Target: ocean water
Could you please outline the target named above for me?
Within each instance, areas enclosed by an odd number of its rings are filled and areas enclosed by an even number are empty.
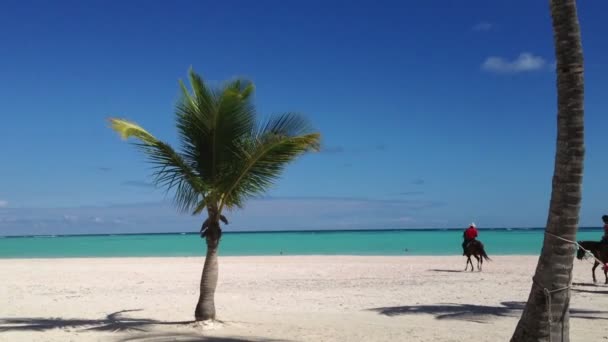
[[[368,231],[310,231],[288,232],[229,232],[223,234],[220,249],[220,255],[231,256],[256,255],[445,255],[461,255],[462,230],[370,230]],[[152,256],[200,256],[205,254],[205,242],[196,234],[175,233],[171,234],[41,236],[29,237],[0,237],[0,258],[43,258],[66,257],[129,257]],[[536,255],[540,252],[544,231],[540,229],[505,229],[485,230],[481,229],[479,238],[484,244],[489,255],[508,255],[519,254]],[[602,233],[601,229],[581,229],[577,235],[577,240],[600,240]]]

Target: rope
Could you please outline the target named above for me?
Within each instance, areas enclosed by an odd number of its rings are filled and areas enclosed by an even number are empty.
[[[581,246],[578,242],[566,239],[562,237],[547,231],[545,231],[545,234],[552,236],[558,239],[575,245],[579,248],[585,251],[585,255],[588,256],[593,257],[600,265],[604,265],[604,267],[606,267],[606,263],[605,263],[593,255],[593,253],[586,249]]]

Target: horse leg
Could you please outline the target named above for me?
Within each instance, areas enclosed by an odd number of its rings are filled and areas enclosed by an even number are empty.
[[[481,271],[480,261],[480,257],[477,255],[475,255],[475,257],[477,261],[477,267],[478,271]]]
[[[484,257],[480,256],[479,261],[479,269],[480,273],[482,270],[483,262],[483,258]]]
[[[608,286],[608,264],[605,264],[603,268],[604,270],[605,280],[605,284],[607,284]]]
[[[467,259],[465,266],[465,273],[468,269],[469,263],[471,263],[471,266],[472,268],[472,262],[471,262],[470,255],[469,256],[468,254]]]
[[[596,260],[594,263],[593,267],[592,268],[592,272],[593,282],[595,283],[597,282],[595,274],[595,271],[597,267],[599,264],[600,263]]]

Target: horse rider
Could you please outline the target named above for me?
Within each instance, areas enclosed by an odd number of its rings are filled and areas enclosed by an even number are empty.
[[[602,218],[604,225],[604,234],[601,241],[603,243],[608,244],[608,215],[603,215]]]
[[[462,244],[463,251],[463,255],[467,254],[466,253],[466,248],[469,243],[475,240],[475,239],[478,235],[478,231],[476,227],[475,223],[471,223],[469,227],[464,231],[463,236],[464,240]]]

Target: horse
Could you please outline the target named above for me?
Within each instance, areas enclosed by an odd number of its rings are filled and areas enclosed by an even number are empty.
[[[477,240],[473,240],[466,245],[465,250],[465,256],[467,257],[467,261],[465,267],[465,271],[467,271],[469,263],[471,266],[471,272],[475,270],[470,256],[474,256],[477,260],[477,265],[478,271],[482,271],[482,267],[484,259],[487,261],[491,261],[491,260],[486,253],[484,247],[483,243]]]
[[[595,274],[595,270],[600,263],[596,260],[601,260],[604,265],[605,284],[608,284],[608,267],[605,265],[608,264],[608,243],[604,243],[595,241],[578,241],[579,246],[576,258],[580,260],[584,258],[586,253],[585,250],[591,252],[596,259],[594,259],[594,264],[592,268],[593,283],[597,282]]]

